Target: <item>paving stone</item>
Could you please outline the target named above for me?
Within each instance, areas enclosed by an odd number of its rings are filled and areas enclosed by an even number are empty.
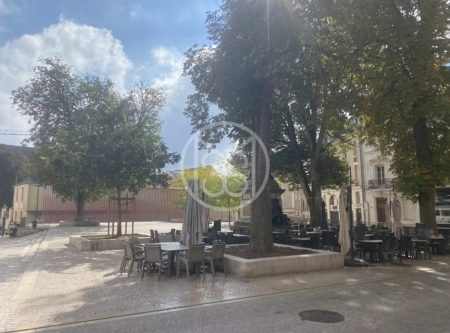
[[[201,304],[211,304],[218,302],[282,293],[298,290],[311,290],[341,285],[354,285],[379,282],[394,290],[412,276],[429,276],[443,283],[449,283],[450,257],[436,257],[432,260],[415,261],[404,265],[381,264],[368,268],[345,268],[340,270],[266,277],[254,279],[245,279],[219,273],[214,278],[208,273],[206,279],[194,277],[188,280],[185,276],[179,278],[163,275],[159,282],[156,275],[146,276],[142,282],[139,273],[128,278],[118,272],[122,254],[122,250],[116,250],[93,252],[81,252],[68,245],[68,236],[76,234],[96,234],[105,232],[106,225],[94,228],[51,228],[46,231],[18,239],[0,238],[0,265],[2,273],[0,277],[0,330],[7,330],[33,328],[65,323],[72,323],[131,314],[179,308]],[[147,233],[150,228],[156,229],[161,232],[167,232],[172,228],[181,228],[181,224],[167,223],[136,223],[136,232]],[[411,286],[417,290],[421,288],[443,295],[450,292],[439,288],[432,289],[417,282]],[[335,297],[348,297],[344,294]],[[362,288],[360,296],[364,296]],[[386,304],[392,301],[386,299]]]

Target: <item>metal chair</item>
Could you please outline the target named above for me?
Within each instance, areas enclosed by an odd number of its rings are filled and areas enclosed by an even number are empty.
[[[158,268],[158,282],[160,279],[161,273],[164,269],[169,273],[168,268],[167,270],[168,263],[167,259],[164,259],[160,244],[153,244],[144,246],[144,253],[143,266],[141,279],[142,281],[146,270],[150,276],[151,271]]]
[[[120,274],[122,275],[126,268],[128,261],[132,260],[132,251],[131,253],[125,243],[127,242],[123,242],[122,244],[124,249],[124,254],[121,262],[120,269]]]
[[[171,242],[175,241],[174,236],[174,235],[170,233],[168,234],[159,234],[159,238],[158,236],[159,242]]]
[[[414,255],[416,248],[415,250],[414,244],[412,240],[412,237],[408,236],[401,236],[399,242],[400,261],[401,261],[401,257],[403,253],[404,253],[406,257],[412,259],[414,258],[413,253]]]
[[[222,261],[224,272],[225,274],[225,266],[223,261],[224,259],[225,246],[226,246],[225,242],[214,242],[211,250],[205,250],[204,255],[204,260],[208,262],[209,263],[211,272],[214,277],[215,273],[215,265],[217,261]]]
[[[124,242],[126,257],[130,259],[127,260],[131,261],[128,271],[128,276],[132,275],[134,264],[136,261],[138,265],[137,267],[138,271],[142,268],[142,264],[144,259],[143,255],[138,253],[137,249],[129,242]]]
[[[183,254],[184,253],[179,253],[177,259],[177,265],[176,274],[178,278],[179,274],[180,263],[184,263],[186,267],[187,276],[189,279],[189,268],[190,264],[201,264],[200,269],[203,269],[203,278],[205,278],[204,263],[204,255],[203,257],[204,249],[204,245],[189,245],[189,247],[187,253]]]

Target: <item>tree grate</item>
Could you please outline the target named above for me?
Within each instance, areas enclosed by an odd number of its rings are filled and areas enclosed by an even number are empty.
[[[339,313],[325,310],[307,310],[299,313],[299,317],[300,316],[302,320],[313,321],[311,322],[330,323],[336,323],[341,322],[345,320],[344,316]]]

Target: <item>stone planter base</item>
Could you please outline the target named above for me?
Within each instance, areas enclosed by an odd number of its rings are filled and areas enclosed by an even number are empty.
[[[289,256],[282,256],[266,258],[250,259],[246,259],[225,254],[224,264],[226,267],[226,272],[235,275],[242,277],[256,277],[268,275],[286,274],[331,269],[344,268],[344,255],[340,253],[311,249],[307,248],[302,248],[315,253]],[[292,246],[277,244],[273,246],[286,247]],[[298,249],[298,247],[291,247],[295,248]]]
[[[124,238],[112,239],[89,239],[84,236],[80,235],[74,236],[69,236],[69,244],[81,251],[95,251],[110,250],[123,249],[122,243],[124,240]],[[149,237],[139,236],[134,236],[142,243],[148,241]]]

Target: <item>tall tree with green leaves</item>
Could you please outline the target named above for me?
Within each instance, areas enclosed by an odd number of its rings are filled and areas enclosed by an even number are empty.
[[[279,176],[283,174],[292,182],[300,185],[308,200],[311,211],[311,223],[317,226],[321,224],[321,187],[328,184],[331,176],[336,176],[334,183],[340,185],[346,170],[335,154],[331,142],[342,137],[348,117],[348,109],[354,108],[356,95],[353,89],[352,63],[348,55],[352,47],[349,37],[333,16],[338,5],[323,0],[269,1],[223,1],[221,9],[211,14],[207,20],[212,45],[194,48],[187,52],[188,59],[185,65],[185,73],[191,76],[197,92],[189,97],[186,113],[191,119],[196,130],[209,121],[228,120],[246,124],[258,134],[264,133],[263,140],[270,153],[272,170]],[[252,206],[252,218],[258,221],[265,221],[266,211],[255,201]],[[222,112],[211,117],[208,112],[208,104],[216,104]],[[239,140],[239,131],[227,133],[233,138]],[[212,140],[223,134],[219,132],[209,135]],[[256,238],[261,238],[261,233],[256,233]],[[323,168],[332,165],[338,168]],[[255,226],[266,223],[258,222]]]
[[[243,124],[252,129],[260,138],[265,147],[269,147],[272,109],[273,88],[271,78],[272,55],[277,46],[270,38],[268,27],[273,25],[268,21],[278,15],[274,10],[282,11],[281,7],[265,1],[239,1],[225,0],[217,11],[208,14],[207,25],[211,44],[192,48],[186,53],[187,57],[184,68],[184,73],[189,76],[197,91],[189,97],[185,114],[190,118],[195,132],[210,123],[224,120]],[[250,248],[256,252],[268,252],[272,246],[271,204],[268,186],[264,182],[265,171],[267,167],[262,148],[258,146],[253,157],[255,174],[250,175],[255,188],[262,189],[261,194],[252,201],[251,208],[252,220],[250,238]],[[220,132],[216,127],[214,132],[206,130],[204,140],[214,143],[226,135],[236,140],[243,140],[242,133],[225,126]],[[221,112],[212,116],[209,111],[210,104],[216,104]]]
[[[15,147],[12,147],[4,145],[0,145],[0,207],[6,206],[11,208],[13,205],[14,185],[30,176],[31,170],[30,162],[28,156]]]
[[[311,225],[320,226],[322,222],[321,188],[325,186],[334,185],[341,186],[346,179],[347,169],[336,150],[336,144],[345,141],[349,119],[349,111],[355,108],[358,95],[354,88],[355,80],[352,67],[353,62],[349,55],[354,47],[348,33],[343,28],[336,17],[340,4],[321,0],[299,0],[283,4],[290,9],[288,15],[284,21],[288,23],[283,30],[285,44],[278,56],[274,70],[275,102],[271,133],[272,145],[271,154],[272,168],[277,175],[292,183],[299,185],[308,201],[311,214]]]
[[[181,170],[170,183],[171,186],[177,188],[186,188],[186,182],[197,179],[199,180],[199,187],[201,191],[207,195],[207,203],[218,210],[227,211],[236,211],[241,203],[241,192],[244,187],[245,177],[244,175],[234,170],[226,175],[219,173],[213,166],[203,166],[203,167]],[[177,206],[185,208],[187,192],[180,192],[180,194],[176,201]]]
[[[84,206],[87,201],[98,199],[103,193],[105,189],[98,176],[97,160],[98,150],[98,141],[96,137],[95,119],[97,110],[108,108],[113,96],[112,85],[111,81],[76,75],[71,68],[58,59],[47,59],[42,60],[40,64],[35,67],[32,79],[24,86],[12,92],[14,104],[22,114],[31,118],[33,124],[29,140],[34,146],[35,151],[34,170],[38,181],[44,185],[51,185],[54,191],[63,199],[76,201],[77,220],[84,220]]]
[[[159,118],[159,112],[164,104],[164,94],[159,90],[141,84],[135,89],[123,94],[116,94],[112,106],[101,110],[97,114],[97,134],[98,152],[97,159],[100,172],[99,179],[106,188],[111,191],[117,203],[118,219],[116,236],[121,235],[123,193],[126,191],[136,193],[141,189],[150,185],[165,185],[167,181],[167,175],[161,171],[166,164],[178,162],[178,155],[169,152],[161,137],[161,128]]]
[[[449,75],[442,66],[450,61],[450,3],[445,0],[360,0],[346,2],[347,7],[342,16],[358,50],[353,56],[360,62],[361,85],[364,102],[359,114],[364,130],[372,144],[376,146],[383,152],[392,156],[392,169],[397,176],[395,186],[403,195],[419,203],[421,222],[432,228],[436,228],[435,205],[435,194],[436,186],[445,184],[450,178],[449,166],[450,160],[450,86]]]

